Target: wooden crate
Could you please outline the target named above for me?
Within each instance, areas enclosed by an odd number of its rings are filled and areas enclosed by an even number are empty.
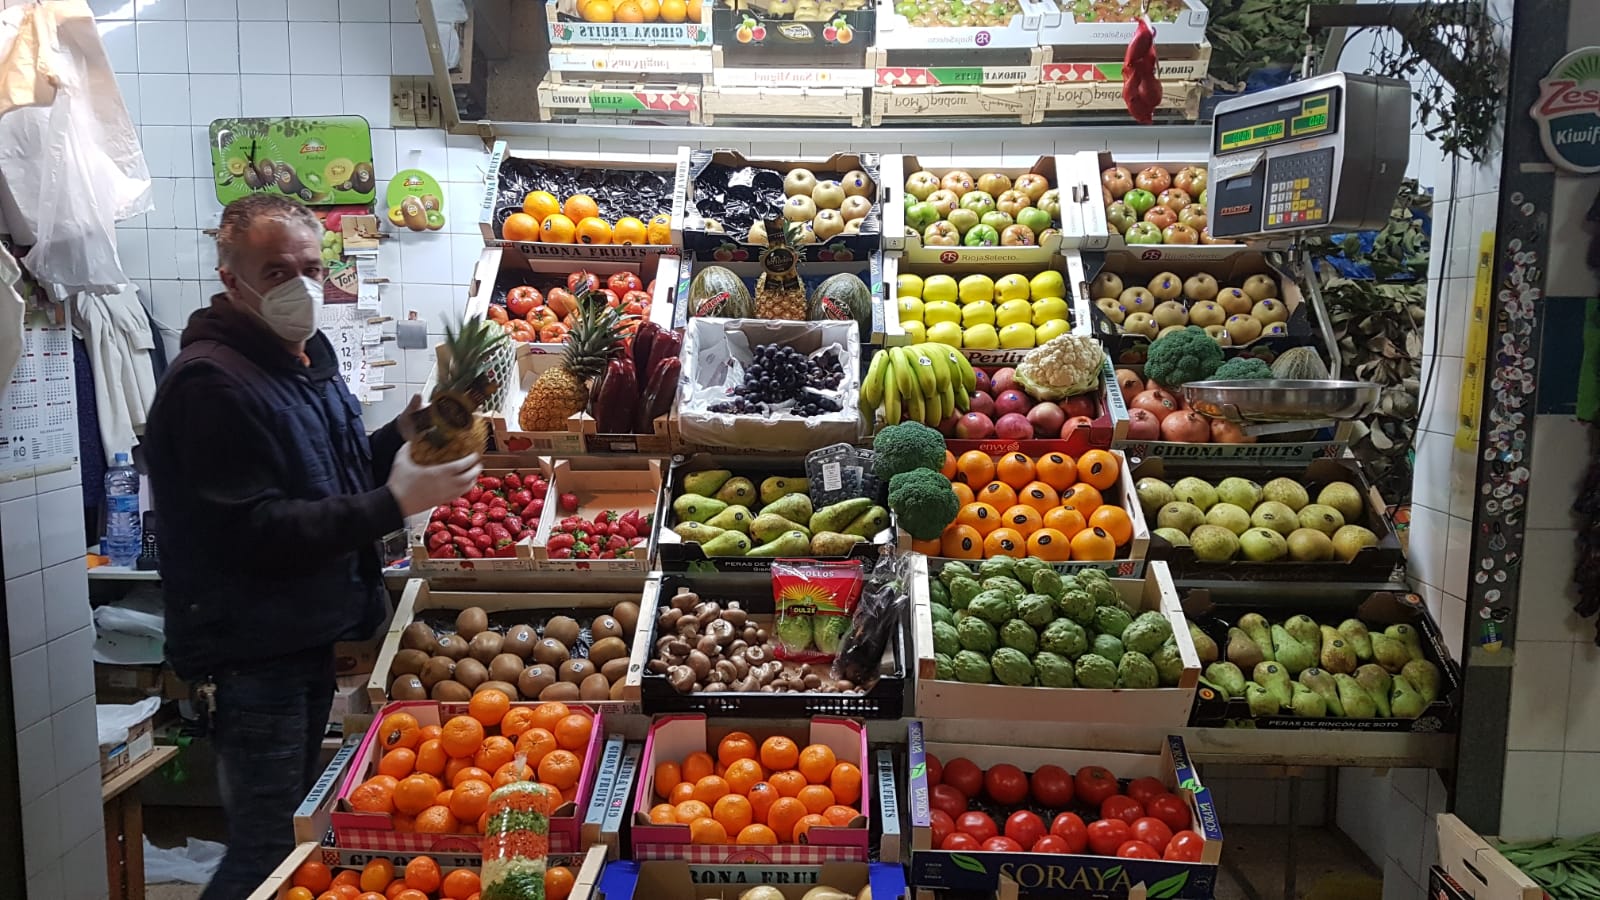
[[[714,125],[717,116],[731,117],[794,118],[811,120],[834,119],[859,127],[863,124],[865,89],[858,87],[734,87],[708,86],[701,89],[701,115],[704,125]]]
[[[706,75],[712,72],[712,54],[709,48],[656,47],[652,48],[634,47],[552,46],[548,55],[550,65],[548,80],[553,84],[593,82],[599,79],[605,84],[612,78],[630,81],[643,77],[665,77],[676,78],[682,75]]]
[[[874,71],[874,84],[883,87],[995,86],[1039,83],[1042,67],[1049,58],[1048,50],[1038,47],[1006,49],[962,50],[904,50],[874,47],[868,54],[868,64]]]
[[[1085,112],[1097,113],[1120,112],[1127,115],[1121,82],[1092,81],[1088,82],[1048,84],[1039,86],[1039,120],[1046,114]],[[1167,82],[1162,83],[1163,97],[1155,112],[1157,116],[1193,120],[1198,117],[1203,90],[1199,82],[1175,81]]]
[[[1003,87],[874,87],[871,93],[870,122],[872,126],[916,120],[981,118],[1035,124],[1042,120],[1038,87],[1026,85]]]
[[[817,59],[803,66],[756,65],[744,58],[732,47],[719,45],[712,47],[713,67],[711,74],[706,80],[706,87],[785,88],[810,88],[871,87],[874,75],[870,66],[858,61],[852,64],[819,65],[832,60]]]
[[[700,125],[700,86],[697,79],[679,79],[673,83],[619,82],[583,82],[567,83],[554,81],[547,75],[538,88],[540,121],[550,121],[557,117],[603,118],[624,121],[667,121]]]
[[[1040,82],[1044,84],[1098,82],[1121,82],[1123,76],[1122,47],[1047,46],[1042,49],[1047,58],[1041,67]],[[1212,48],[1209,43],[1203,42],[1197,45],[1162,45],[1158,47],[1157,78],[1162,81],[1203,81],[1208,71]]]

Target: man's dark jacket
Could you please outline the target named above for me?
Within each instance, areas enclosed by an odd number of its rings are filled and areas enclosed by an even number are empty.
[[[167,657],[182,678],[204,677],[222,668],[330,645],[338,639],[369,636],[386,611],[377,542],[403,524],[402,512],[384,483],[401,439],[393,423],[367,439],[359,405],[340,377],[334,347],[320,331],[307,342],[305,359],[294,358],[258,319],[222,294],[192,316],[182,336],[182,350],[162,382],[150,414],[143,444],[153,491],[165,595]]]

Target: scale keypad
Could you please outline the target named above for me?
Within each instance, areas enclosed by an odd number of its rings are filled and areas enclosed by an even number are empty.
[[[1269,158],[1266,204],[1266,227],[1292,228],[1320,223],[1327,219],[1329,211],[1334,150],[1327,148],[1299,154]]]

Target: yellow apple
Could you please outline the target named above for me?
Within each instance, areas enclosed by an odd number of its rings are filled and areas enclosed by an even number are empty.
[[[1028,281],[1024,276],[1017,274],[1009,274],[995,282],[996,300],[1002,302],[1015,299],[1029,300],[1031,289]]]
[[[1071,325],[1064,319],[1054,319],[1035,326],[1035,340],[1041,345],[1058,336],[1069,333]]]
[[[961,302],[966,303],[994,301],[995,297],[995,282],[986,275],[976,274],[963,277],[959,283],[959,294]]]
[[[939,300],[925,303],[923,314],[923,322],[928,325],[944,322],[959,323],[961,319],[961,309],[955,302]]]
[[[952,322],[942,322],[928,328],[926,337],[928,341],[947,345],[959,349],[963,343],[963,331],[960,326]]]
[[[957,281],[949,275],[937,275],[928,278],[923,282],[921,298],[925,303],[936,301],[954,302],[958,296]]]
[[[992,325],[996,323],[996,309],[992,304],[986,301],[966,302],[962,308],[961,324],[965,327],[986,324]]]
[[[922,321],[906,321],[901,323],[901,327],[908,337],[911,344],[922,343],[929,339]],[[942,323],[942,325],[936,325],[935,328],[943,327],[960,328],[952,323]]]
[[[914,274],[906,273],[898,276],[896,284],[896,291],[899,296],[906,297],[921,298],[924,284],[922,277]]]
[[[999,331],[999,339],[1002,347],[1006,349],[1029,349],[1035,347],[1036,335],[1034,327],[1030,324],[1024,321],[1006,325]]]
[[[1050,321],[1068,318],[1068,306],[1063,298],[1052,297],[1036,300],[1031,304],[1032,314],[1031,323],[1036,327]]]
[[[910,320],[921,322],[924,314],[924,305],[921,300],[913,296],[902,296],[897,300],[899,319],[903,322]]]
[[[965,329],[963,335],[962,344],[964,348],[975,349],[996,349],[999,345],[999,336],[993,325],[984,324]]]
[[[1019,323],[1030,323],[1032,315],[1031,305],[1025,300],[1018,299],[1007,301],[999,306],[995,314],[995,321],[998,326],[1003,327]]]

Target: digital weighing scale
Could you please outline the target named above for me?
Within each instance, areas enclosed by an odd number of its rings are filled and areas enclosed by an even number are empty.
[[[1209,226],[1214,237],[1238,240],[1287,238],[1297,232],[1334,228],[1356,230],[1379,228],[1386,224],[1407,166],[1410,137],[1410,87],[1405,81],[1335,72],[1221,102],[1214,117],[1209,174]]]

